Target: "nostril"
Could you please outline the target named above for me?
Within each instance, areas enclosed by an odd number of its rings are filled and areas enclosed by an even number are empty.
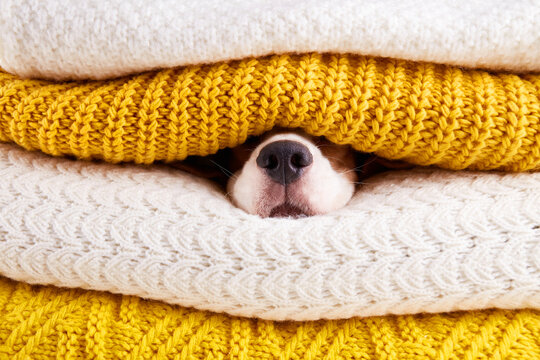
[[[302,163],[303,163],[301,154],[300,154],[296,153],[298,154],[293,154],[291,158],[291,164],[296,167],[303,167]]]
[[[267,169],[274,169],[278,167],[279,162],[277,156],[273,154],[270,154],[268,157],[266,162],[264,166],[263,167]]]
[[[312,162],[312,157],[310,153],[309,152],[305,152],[301,151],[303,152],[298,152],[293,154],[291,158],[291,163],[294,167],[299,168],[301,168],[309,166]]]
[[[268,151],[265,149],[262,150],[260,154],[257,158],[256,161],[257,165],[261,168],[268,169],[274,169],[278,167],[279,165],[279,161],[278,157],[274,152]]]

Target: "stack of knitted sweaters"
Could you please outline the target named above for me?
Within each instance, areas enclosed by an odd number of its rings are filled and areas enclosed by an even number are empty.
[[[263,1],[91,0],[84,2],[4,0],[0,8],[0,275],[0,359],[125,359],[320,358],[451,359],[455,358],[540,359],[540,144],[540,3],[534,0],[486,1]],[[235,146],[276,126],[290,127],[390,159],[401,159],[420,166],[414,170],[385,173],[362,186],[345,208],[326,215],[299,219],[262,219],[235,208],[213,184],[158,164]]]

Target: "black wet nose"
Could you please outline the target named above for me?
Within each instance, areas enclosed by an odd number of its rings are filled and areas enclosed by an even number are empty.
[[[270,143],[261,150],[256,160],[258,166],[264,169],[270,178],[274,181],[283,185],[286,185],[295,182],[302,174],[304,168],[312,164],[313,158],[308,148],[300,143],[293,141],[283,140]]]

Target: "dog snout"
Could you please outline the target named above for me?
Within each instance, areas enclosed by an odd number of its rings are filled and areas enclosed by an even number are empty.
[[[296,181],[301,177],[305,168],[312,164],[313,160],[313,156],[307,147],[297,141],[282,140],[273,142],[265,146],[260,152],[256,160],[258,166],[266,171],[266,173],[273,181],[283,185],[287,185]]]

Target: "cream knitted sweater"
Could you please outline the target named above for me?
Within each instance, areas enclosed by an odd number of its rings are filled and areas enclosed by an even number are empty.
[[[169,168],[106,165],[51,158],[39,153],[29,153],[10,145],[0,144],[0,273],[17,280],[34,283],[102,290],[163,300],[167,302],[238,315],[297,320],[490,308],[540,308],[540,174],[516,174],[452,172],[431,169],[392,173],[372,179],[358,191],[348,206],[331,214],[295,220],[258,218],[233,207],[225,196],[211,184]]]
[[[350,53],[443,63],[463,66],[520,71],[540,71],[540,0],[343,0],[233,0],[193,0],[189,1],[167,0],[93,0],[77,1],[55,0],[1,0],[0,6],[0,67],[25,77],[76,78],[103,78],[152,69],[203,63],[288,52],[329,52]]]

